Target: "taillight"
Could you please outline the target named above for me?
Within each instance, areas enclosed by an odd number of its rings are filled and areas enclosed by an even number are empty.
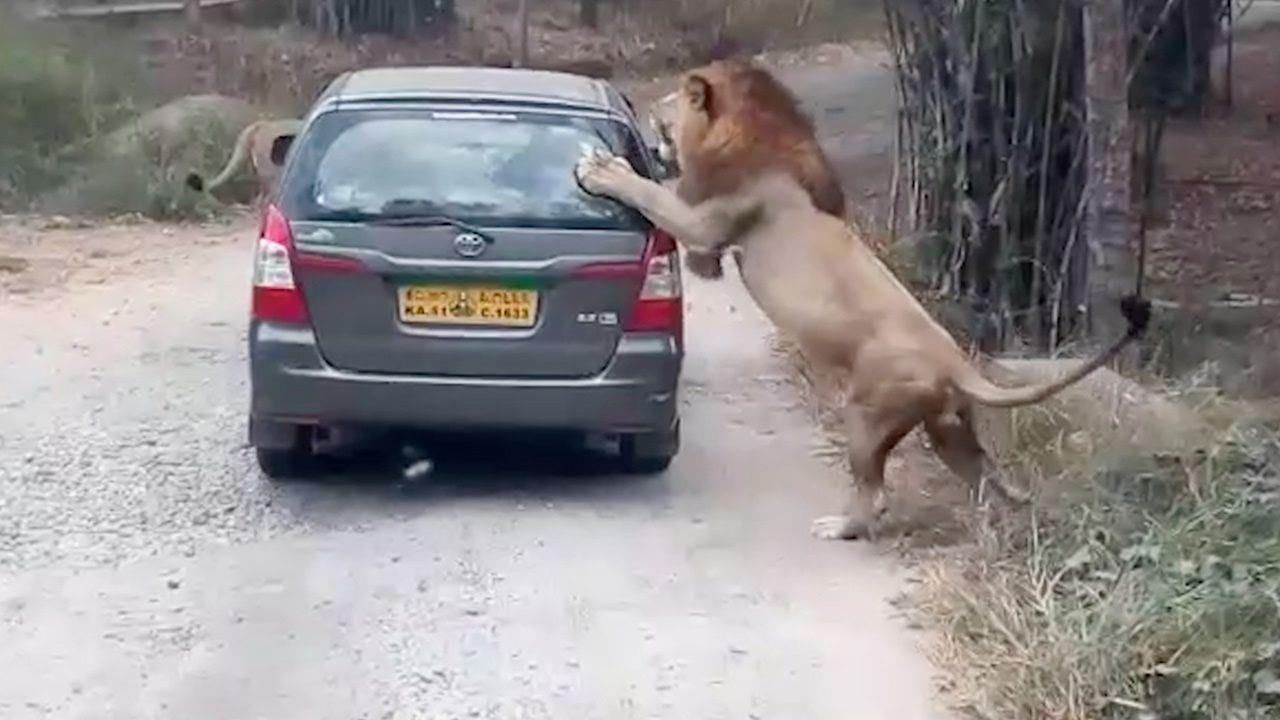
[[[651,235],[643,263],[644,275],[642,287],[635,305],[624,327],[626,331],[643,332],[669,332],[682,341],[683,331],[682,284],[676,243],[672,235],[656,229]]]
[[[296,284],[293,271],[294,245],[288,219],[273,205],[268,207],[263,219],[255,252],[253,275],[252,313],[255,319],[285,323],[304,324],[309,322],[308,312],[301,292]]]

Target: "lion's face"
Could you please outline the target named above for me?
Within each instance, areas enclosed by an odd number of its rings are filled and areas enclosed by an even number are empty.
[[[714,119],[711,112],[712,88],[712,77],[711,68],[705,68],[688,73],[682,81],[680,89],[665,96],[653,104],[649,113],[650,124],[658,140],[659,155],[665,163],[684,169],[689,167],[688,160],[692,151],[699,147],[710,130]]]

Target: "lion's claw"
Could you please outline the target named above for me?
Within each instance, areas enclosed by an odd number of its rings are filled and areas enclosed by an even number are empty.
[[[574,168],[575,177],[580,186],[590,194],[613,196],[620,184],[629,176],[634,175],[634,170],[626,159],[612,154],[606,149],[595,145],[586,149]]]

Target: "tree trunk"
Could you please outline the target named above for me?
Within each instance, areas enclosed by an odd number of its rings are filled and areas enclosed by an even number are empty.
[[[585,27],[594,28],[598,27],[599,21],[599,0],[580,0],[579,11],[579,16],[580,24]]]
[[[1137,267],[1135,242],[1131,212],[1130,179],[1133,135],[1128,110],[1127,65],[1127,25],[1124,0],[1088,0],[1084,7],[1086,124],[1088,156],[1084,234],[1090,250],[1087,284],[1087,308],[1090,331],[1097,340],[1107,341],[1124,332],[1126,324],[1119,311],[1119,298],[1133,291]]]
[[[517,51],[514,60],[515,67],[527,67],[529,60],[528,46],[529,24],[529,0],[520,0],[517,15]]]
[[[190,29],[194,31],[199,30],[201,23],[201,15],[200,0],[184,0],[184,13],[187,24]]]

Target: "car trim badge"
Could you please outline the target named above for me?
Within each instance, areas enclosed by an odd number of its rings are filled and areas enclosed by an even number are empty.
[[[487,240],[483,237],[474,233],[462,233],[455,237],[453,244],[454,249],[457,254],[463,257],[470,258],[474,258],[479,256],[485,252],[487,244]]]

